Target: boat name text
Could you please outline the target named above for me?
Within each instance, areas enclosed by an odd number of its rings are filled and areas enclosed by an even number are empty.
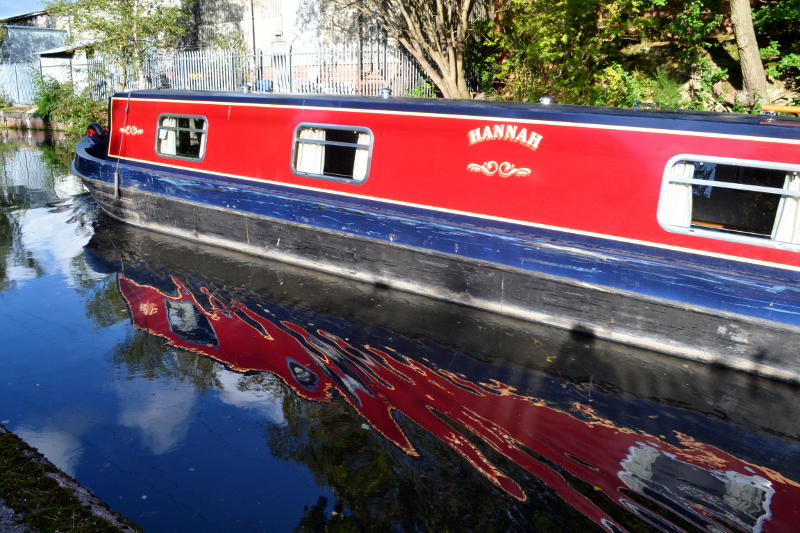
[[[517,125],[505,124],[494,124],[473,129],[468,132],[469,145],[491,140],[504,140],[520,144],[533,150],[537,149],[543,136],[533,131],[528,132],[527,128],[521,128]]]

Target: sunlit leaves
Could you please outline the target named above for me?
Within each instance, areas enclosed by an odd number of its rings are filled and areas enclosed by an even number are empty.
[[[663,105],[710,109],[736,108],[736,89],[726,72],[737,73],[735,41],[729,15],[729,3],[725,0],[495,0],[494,19],[490,25],[475,28],[483,35],[483,49],[476,55],[484,90],[494,89],[504,98],[535,100],[545,94],[565,103],[629,106],[638,98]],[[762,0],[754,9],[754,19],[768,75],[787,83],[789,89],[796,89],[800,81],[800,0]]]

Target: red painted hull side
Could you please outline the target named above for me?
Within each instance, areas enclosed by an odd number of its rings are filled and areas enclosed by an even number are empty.
[[[800,268],[800,254],[796,252],[667,232],[657,222],[656,215],[665,164],[676,155],[687,154],[800,164],[800,141],[668,130],[646,130],[616,126],[525,121],[479,117],[415,114],[369,110],[212,102],[114,98],[112,102],[111,139],[108,155],[149,163],[360,196],[548,226],[712,254],[718,254]],[[369,177],[362,185],[295,176],[291,170],[293,128],[301,122],[349,125],[370,128],[375,136]],[[205,158],[198,162],[163,158],[154,153],[157,116],[164,112],[206,116],[209,126]],[[491,140],[470,145],[469,131],[497,124],[511,124],[542,136],[537,149],[505,140]],[[468,165],[507,161],[516,167],[530,169],[530,175],[504,178],[467,170]],[[120,135],[120,128],[133,125],[143,131],[137,135]]]

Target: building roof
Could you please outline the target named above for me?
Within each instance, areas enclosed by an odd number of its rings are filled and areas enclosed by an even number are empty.
[[[2,27],[13,30],[37,31],[50,32],[55,32],[66,33],[65,30],[61,30],[56,28],[44,28],[32,26],[20,25],[0,24]]]
[[[41,57],[68,57],[73,55],[76,51],[87,48],[99,41],[93,40],[91,41],[83,41],[64,46],[38,52],[36,53]]]
[[[22,21],[29,18],[48,15],[47,11],[41,10],[37,11],[31,12],[10,16],[11,17],[0,18],[0,25],[6,25],[13,24],[16,22]]]

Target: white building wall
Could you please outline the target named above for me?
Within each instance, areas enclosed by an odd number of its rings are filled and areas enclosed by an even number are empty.
[[[298,16],[298,10],[304,5],[303,0],[241,0],[246,4],[247,10],[245,19],[241,23],[242,32],[245,36],[246,48],[250,53],[254,50],[266,53],[279,53],[288,52],[289,46],[294,51],[303,51],[312,49],[318,41],[318,27],[313,21],[301,20]]]

